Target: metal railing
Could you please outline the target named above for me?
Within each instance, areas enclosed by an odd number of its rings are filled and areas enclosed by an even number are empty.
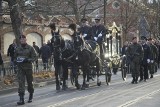
[[[48,72],[54,71],[54,63],[52,62],[47,63],[49,64],[45,63],[42,63],[42,61],[39,61],[37,65],[35,62],[32,64],[32,67],[33,73],[37,73]],[[0,65],[0,77],[2,78],[9,75],[12,76],[17,74],[16,71],[16,66],[12,66],[8,61],[7,63],[5,63],[2,65]]]

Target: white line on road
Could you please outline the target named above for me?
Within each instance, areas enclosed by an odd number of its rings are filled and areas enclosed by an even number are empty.
[[[57,106],[61,106],[61,105],[67,104],[67,103],[70,103],[75,101],[80,100],[87,98],[87,97],[91,97],[92,96],[98,95],[99,93],[106,91],[106,90],[101,90],[101,91],[99,91],[98,93],[90,94],[91,95],[81,96],[81,97],[76,97],[76,98],[69,99],[55,104],[57,104],[50,105],[46,107],[57,107]],[[148,85],[144,84],[140,86],[135,86],[135,87],[128,89],[127,90],[123,91],[123,93],[129,91],[130,89],[140,88],[141,86],[143,88],[150,86],[151,84],[149,83]],[[122,93],[122,92],[118,92],[119,93],[113,94],[113,95],[107,96],[107,98],[113,97],[119,95],[120,93]],[[120,107],[123,107],[123,106],[120,106]],[[152,84],[153,85],[153,84]],[[143,86],[143,87],[142,86]],[[160,91],[160,90],[159,91]],[[106,99],[106,98],[105,98]],[[106,100],[105,101],[106,101]],[[124,107],[125,107],[125,106]],[[127,106],[126,107],[127,107]]]
[[[152,92],[141,97],[139,97],[133,100],[126,102],[126,103],[119,106],[117,107],[127,107],[132,105],[138,102],[143,100],[156,94],[160,92],[160,89],[157,90]]]
[[[53,105],[47,106],[48,107],[54,107],[62,105],[75,101],[87,98],[88,97],[96,95],[102,92],[102,91],[106,91],[104,90],[101,91],[97,93],[84,96],[80,97],[73,98],[69,100],[64,101]]]

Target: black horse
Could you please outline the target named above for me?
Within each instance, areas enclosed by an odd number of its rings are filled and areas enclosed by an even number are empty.
[[[100,49],[98,43],[97,43],[94,41],[90,40],[84,41],[82,37],[79,35],[75,35],[74,40],[73,38],[74,43],[74,47],[77,52],[77,54],[75,55],[77,55],[76,59],[78,63],[82,68],[83,74],[83,82],[82,89],[86,89],[84,88],[89,87],[89,81],[91,73],[91,70],[95,70],[96,72],[93,74],[91,75],[97,75],[97,85],[100,86],[101,84],[99,77],[100,75]],[[86,75],[87,77],[87,82],[86,79]]]
[[[74,63],[73,58],[75,54],[75,51],[73,47],[73,42],[69,40],[64,40],[64,38],[62,38],[62,36],[58,33],[60,32],[53,33],[52,31],[52,37],[51,41],[53,45],[54,59],[55,72],[56,82],[56,90],[60,90],[60,81],[61,79],[63,83],[62,84],[62,89],[64,90],[68,88],[67,84],[68,76],[68,67],[72,65],[73,67],[74,65]],[[75,86],[77,87],[78,90],[80,87],[80,85],[78,84],[78,76],[75,75],[76,79],[75,77]],[[62,75],[61,77],[59,76]]]

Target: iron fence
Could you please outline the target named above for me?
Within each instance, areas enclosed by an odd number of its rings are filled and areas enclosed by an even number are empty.
[[[34,63],[32,63],[32,67],[33,73],[37,73],[46,72],[54,71],[54,63],[52,62],[46,63],[42,63],[40,60],[37,65],[34,61]],[[7,62],[2,65],[0,65],[0,77],[2,78],[8,75],[13,76],[11,75],[16,75],[17,74],[16,70],[17,72],[16,68],[18,67],[12,65],[8,62]]]

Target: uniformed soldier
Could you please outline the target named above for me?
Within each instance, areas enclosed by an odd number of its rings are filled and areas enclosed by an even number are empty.
[[[140,64],[142,60],[143,56],[143,50],[141,45],[137,43],[137,37],[133,37],[132,40],[132,44],[128,46],[128,48],[126,54],[130,61],[130,68],[132,75],[133,79],[131,83],[133,84],[136,83],[137,84],[138,83],[138,79],[140,72]]]
[[[157,42],[158,42],[158,41],[154,39],[152,42],[153,42],[153,43],[156,47],[155,51],[156,53],[156,59],[154,64],[155,64],[154,70],[155,68],[155,74],[157,72],[158,68],[158,62],[159,58],[158,60],[159,56],[159,46]]]
[[[151,55],[150,68],[150,78],[153,78],[153,74],[155,73],[156,62],[158,58],[158,50],[156,46],[155,46],[152,38],[149,38],[148,41],[151,48]]]
[[[36,52],[32,46],[28,45],[26,41],[26,38],[23,34],[20,38],[20,43],[21,43],[19,47],[16,48],[14,56],[15,57],[15,61],[17,65],[18,75],[17,73],[18,79],[18,85],[19,83],[18,91],[20,99],[20,101],[16,103],[18,104],[16,105],[21,105],[25,104],[24,100],[25,90],[25,78],[26,78],[28,86],[29,98],[28,103],[32,102],[34,90],[33,85],[32,81],[33,83],[32,68],[32,62],[36,61],[37,60],[37,56]]]
[[[100,20],[101,20],[99,16],[96,16],[95,20],[95,24],[94,27],[93,25],[91,29],[92,33],[91,31],[92,39],[97,42],[100,46],[100,54],[102,55],[100,55],[102,59],[103,57],[104,50],[103,47],[103,42],[105,38],[107,31],[104,25],[102,25]]]
[[[84,40],[91,40],[91,28],[87,23],[87,19],[86,18],[82,18],[81,21],[81,27],[78,29],[80,34],[83,36]]]
[[[141,82],[143,80],[146,82],[149,77],[148,74],[148,66],[150,62],[151,58],[151,49],[149,45],[148,45],[146,40],[148,39],[145,37],[143,37],[142,40],[142,45],[144,52],[143,60],[142,60],[140,72],[140,78],[139,82]]]

